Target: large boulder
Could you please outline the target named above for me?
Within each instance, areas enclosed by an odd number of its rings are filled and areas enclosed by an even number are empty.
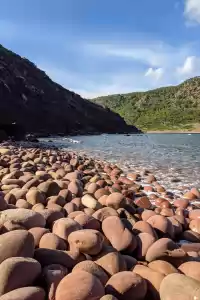
[[[0,263],[4,261],[5,259],[13,257],[33,257],[34,251],[34,240],[33,235],[29,232],[25,230],[16,230],[0,235]]]
[[[70,274],[63,278],[61,282],[59,284],[56,291],[56,300],[98,300],[102,297],[103,297],[105,293],[104,288],[99,279],[95,276],[87,272],[83,271],[79,271]]]
[[[45,227],[46,222],[43,216],[40,214],[34,211],[27,209],[21,208],[17,208],[19,209],[10,209],[0,212],[0,224],[3,225],[8,221],[10,221],[16,224],[19,224],[27,229],[29,229],[35,227]]]
[[[36,278],[40,275],[41,271],[41,265],[35,260],[31,258],[17,257],[12,257],[3,261],[0,265],[0,296],[13,290],[24,287],[29,286],[30,286],[35,283]]]

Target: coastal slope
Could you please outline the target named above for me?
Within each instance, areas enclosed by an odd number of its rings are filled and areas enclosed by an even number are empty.
[[[99,105],[82,98],[77,94],[64,88],[50,79],[45,72],[39,69],[31,62],[27,59],[23,58],[0,45],[0,123],[1,129],[10,124],[15,123],[22,128],[25,132],[43,134],[72,134],[105,133],[113,133],[138,132],[137,128],[133,126],[128,126],[123,119],[118,114],[103,108]]]
[[[199,124],[200,122],[200,77],[196,77],[185,81],[177,86],[173,86],[165,87],[145,92],[138,92],[100,97],[92,100],[93,102],[101,105],[106,108],[107,107],[113,111],[119,113],[125,120],[129,124],[134,124],[144,131],[157,130],[163,131],[164,130],[192,130],[196,128],[200,128]]]

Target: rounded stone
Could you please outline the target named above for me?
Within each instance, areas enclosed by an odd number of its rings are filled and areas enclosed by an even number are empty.
[[[31,286],[39,275],[40,275],[41,271],[41,265],[35,260],[31,258],[17,257],[12,257],[3,261],[0,265],[0,296],[13,290],[27,286]]]
[[[43,248],[59,250],[67,250],[67,246],[64,240],[60,238],[60,237],[53,233],[45,233],[41,238],[39,244],[39,248]]]
[[[124,195],[123,195],[120,193],[116,192],[111,194],[106,198],[106,205],[109,207],[116,209],[116,210],[122,207],[123,208],[125,206],[126,202]]]
[[[103,246],[104,239],[102,234],[99,231],[90,229],[82,229],[84,230],[79,230],[71,233],[68,238],[68,241],[70,246],[70,250],[75,251],[73,250],[77,250],[84,254],[95,255],[99,254]]]
[[[45,300],[46,296],[45,292],[42,288],[38,287],[24,287],[22,288],[16,289],[10,292],[5,294],[0,297],[0,300]]]
[[[140,276],[129,271],[125,271],[113,275],[109,280],[106,285],[105,290],[106,290],[106,294],[111,294],[120,300],[125,300],[129,299],[136,300],[143,300],[146,294],[147,290],[147,285],[145,280]]]
[[[105,271],[98,265],[95,262],[87,260],[79,263],[73,268],[72,272],[76,272],[81,270],[84,271],[88,272],[95,276],[100,280],[104,287],[107,282],[109,278]]]
[[[34,251],[34,239],[31,233],[25,230],[16,230],[14,231],[8,232],[1,235],[0,236],[0,263],[4,261],[6,259],[12,257],[33,257]]]
[[[68,275],[62,279],[57,288],[55,300],[97,300],[99,299],[105,295],[104,288],[98,278],[87,272],[83,271],[78,271],[80,272],[75,272]]]

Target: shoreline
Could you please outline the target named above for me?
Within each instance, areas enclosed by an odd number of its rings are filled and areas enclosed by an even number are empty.
[[[82,149],[74,148],[71,143],[67,145],[59,146],[60,145],[55,145],[53,141],[44,141],[40,141],[35,143],[29,141],[13,142],[13,145],[18,147],[33,148],[35,147],[40,149],[44,149],[59,150],[63,152],[68,152],[73,153],[78,156],[85,156],[96,161],[100,161],[106,164],[114,164],[123,171],[124,176],[131,172],[142,173],[148,169],[148,172],[154,174],[158,179],[159,183],[171,192],[176,192],[178,196],[183,192],[189,190],[193,187],[199,188],[199,184],[191,181],[186,183],[184,180],[183,175],[175,174],[168,169],[168,176],[167,181],[164,175],[166,173],[166,169],[164,173],[162,169],[152,165],[147,167],[148,163],[140,165],[136,164],[131,166],[126,163],[125,158],[121,160],[120,157],[117,161],[117,158],[113,159],[113,157],[108,157],[100,151],[95,152],[90,149]],[[140,183],[146,185],[142,180]]]
[[[109,160],[103,159],[103,160],[99,157],[87,152],[87,150],[81,149],[81,150],[70,148],[72,147],[66,148],[61,148],[56,146],[52,143],[40,142],[42,141],[36,142],[25,141],[17,142],[13,141],[9,142],[0,143],[0,148],[17,149],[20,153],[24,150],[29,152],[31,150],[42,152],[44,151],[56,153],[68,154],[76,157],[80,157],[80,159],[86,159],[91,160],[97,163],[100,163],[104,165],[113,166],[121,170],[122,177],[126,177],[131,180],[128,175],[134,172],[140,177],[139,183],[143,191],[145,186],[149,185],[153,187],[152,183],[145,182],[145,179],[149,173],[152,177],[156,174],[154,174],[144,166],[142,168],[134,167],[132,168],[136,170],[130,170],[125,167],[122,163],[114,162],[110,162]],[[184,182],[180,182],[184,189],[181,188],[175,191],[175,192],[179,194],[174,194],[175,197],[179,197],[191,189],[191,185],[185,186]],[[172,192],[172,188],[162,183],[161,189],[164,189],[165,191],[170,190],[170,194]],[[155,190],[151,191],[146,191],[148,196],[151,192],[157,195],[162,197],[164,195],[158,193]],[[161,181],[158,175],[156,182],[158,183]]]
[[[195,124],[192,129],[188,130],[180,129],[162,130],[150,130],[145,133],[161,133],[166,134],[164,133],[183,134],[200,134],[200,126],[199,124]]]
[[[14,273],[19,279],[10,289],[2,290],[2,294],[9,299],[14,299],[14,295],[18,295],[19,289],[21,298],[35,297],[39,300],[52,299],[61,299],[57,296],[62,292],[62,299],[83,299],[90,299],[91,293],[91,285],[96,299],[105,300],[105,295],[113,293],[118,286],[119,279],[126,278],[119,287],[130,294],[133,285],[133,295],[140,293],[142,286],[143,299],[148,299],[152,292],[156,295],[156,299],[160,299],[159,294],[159,287],[164,278],[170,274],[183,278],[191,284],[200,286],[200,282],[193,280],[186,275],[180,275],[178,270],[188,261],[192,264],[188,271],[199,269],[200,233],[199,227],[200,209],[200,192],[197,188],[188,189],[179,195],[170,191],[159,183],[159,179],[148,170],[125,173],[117,164],[91,158],[84,154],[80,155],[79,151],[60,149],[52,145],[47,145],[40,143],[4,143],[0,144],[0,250],[0,265],[1,275],[5,280],[4,286],[8,287]],[[8,273],[6,267],[1,268],[1,264],[12,267],[13,272]],[[109,286],[115,285],[115,278],[118,278],[116,288],[108,290]],[[156,269],[151,269],[150,262],[157,265]],[[163,269],[170,269],[170,273],[163,274]],[[170,284],[176,285],[176,280],[166,286],[170,291]],[[148,272],[148,280],[151,284],[151,289],[146,281]],[[160,281],[154,284],[158,277]],[[84,292],[84,298],[79,290]],[[135,284],[137,278],[139,285]]]
[[[156,131],[148,131],[144,133],[149,134],[155,134],[153,133],[157,134],[155,133],[162,134],[169,134],[167,133],[176,134],[200,134],[200,130],[196,131],[195,130],[189,131],[180,131],[176,130],[178,131],[172,130],[166,130],[162,131],[156,130],[158,131],[154,130]]]

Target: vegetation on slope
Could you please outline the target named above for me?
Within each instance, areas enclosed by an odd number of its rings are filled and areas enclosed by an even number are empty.
[[[188,130],[192,129],[194,124],[200,123],[200,77],[196,77],[191,79],[190,79],[177,86],[165,87],[145,92],[136,92],[127,94],[123,94],[100,97],[92,100],[92,101],[110,109],[120,114],[128,124],[134,124],[141,129],[145,131],[148,130]]]

